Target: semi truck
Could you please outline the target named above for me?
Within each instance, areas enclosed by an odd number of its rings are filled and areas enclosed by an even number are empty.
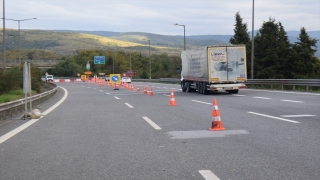
[[[211,46],[203,47],[196,49],[186,50],[181,53],[182,66],[181,75],[181,87],[183,92],[194,92],[196,91],[201,94],[207,94],[211,91],[225,91],[231,94],[237,94],[240,88],[245,88],[245,84],[247,80],[246,67],[246,50],[245,45],[221,45],[219,46]]]

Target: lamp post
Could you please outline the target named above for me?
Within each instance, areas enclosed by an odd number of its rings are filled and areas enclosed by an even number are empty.
[[[177,23],[173,24],[176,26],[178,25],[179,26],[183,26],[184,28],[184,50],[186,50],[186,43],[185,30],[185,25],[181,25]]]
[[[252,41],[251,56],[251,79],[253,79],[253,74],[254,70],[253,72],[254,65],[253,62],[254,64],[253,60],[254,62],[254,0],[253,0],[252,5]]]
[[[149,55],[149,79],[151,79],[151,67],[150,54],[150,40],[148,40],[149,42],[149,49],[148,47]]]
[[[6,59],[5,50],[5,0],[3,0],[3,72],[2,70],[3,74],[6,68],[6,61],[5,57]]]
[[[32,18],[28,19],[24,19],[20,20],[12,19],[4,19],[7,20],[17,21],[18,23],[18,53],[19,65],[19,67],[21,63],[20,56],[20,22],[23,21],[36,19],[38,18]]]

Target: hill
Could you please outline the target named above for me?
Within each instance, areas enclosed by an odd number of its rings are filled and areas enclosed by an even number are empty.
[[[77,53],[80,49],[121,50],[125,50],[130,47],[132,51],[139,51],[144,54],[148,54],[149,39],[150,41],[150,50],[152,54],[156,53],[157,54],[164,52],[168,53],[170,55],[179,55],[184,46],[184,36],[175,36],[138,32],[122,32],[100,31],[85,31],[63,30],[21,30],[20,43],[20,49],[39,49],[67,56]],[[187,49],[194,48],[201,46],[207,46],[228,44],[229,40],[233,35],[194,35],[190,36],[186,36],[186,43]],[[17,49],[18,43],[17,30],[7,29],[7,49],[10,50]],[[291,43],[297,42],[300,31],[288,31],[287,34]],[[320,39],[320,31],[311,31],[307,33],[313,38]],[[317,42],[318,49],[316,56],[320,57],[320,41]]]

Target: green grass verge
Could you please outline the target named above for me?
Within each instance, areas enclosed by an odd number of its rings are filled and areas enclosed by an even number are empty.
[[[10,93],[0,95],[0,103],[4,103],[9,102],[16,100],[21,99],[25,97],[25,93],[24,95],[23,90],[16,90],[9,92]],[[32,91],[32,95],[37,93],[36,92],[36,91]],[[27,95],[29,96],[29,92]]]

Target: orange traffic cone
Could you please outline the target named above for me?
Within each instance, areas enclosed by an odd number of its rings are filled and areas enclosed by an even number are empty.
[[[134,86],[131,82],[131,90],[134,90]]]
[[[214,99],[213,104],[212,119],[212,126],[210,130],[213,131],[218,131],[225,130],[225,129],[222,124],[221,118],[220,117],[220,113],[219,111],[217,102],[215,98]]]
[[[177,105],[175,99],[173,90],[171,90],[170,101],[169,106],[176,106]]]
[[[150,87],[149,96],[153,96],[152,88],[151,84]]]
[[[137,92],[140,92],[140,85],[138,85],[137,88]]]
[[[144,85],[144,94],[147,94],[146,85]]]

